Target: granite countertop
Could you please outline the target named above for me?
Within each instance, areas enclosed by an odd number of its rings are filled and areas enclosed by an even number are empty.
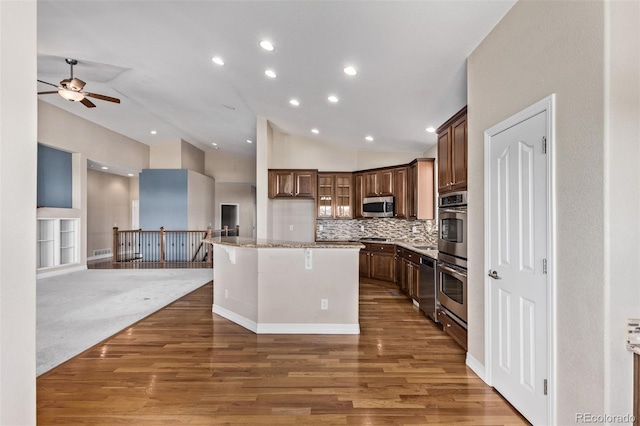
[[[627,348],[631,351],[638,355],[640,355],[640,345],[638,344],[627,344]]]
[[[387,239],[382,241],[378,239],[370,239],[364,238],[359,240],[358,239],[358,243],[369,243],[384,244],[397,245],[401,247],[409,249],[413,251],[422,255],[425,255],[434,259],[438,259],[438,252],[437,248],[429,249],[420,248],[428,245],[425,243],[415,243],[400,239]],[[333,243],[343,243],[348,242],[355,243],[352,241],[343,241],[340,240],[336,241],[331,241]],[[324,243],[324,241],[320,241],[317,243]],[[330,241],[325,241],[328,243]]]
[[[245,237],[213,237],[201,240],[206,243],[249,248],[317,248],[342,249],[347,248],[360,249],[365,246],[360,242],[346,241],[330,241],[308,242],[299,242],[251,238]]]

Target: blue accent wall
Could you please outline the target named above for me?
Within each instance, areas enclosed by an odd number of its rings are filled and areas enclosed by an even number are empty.
[[[139,203],[140,227],[144,230],[157,230],[163,226],[168,230],[186,230],[188,225],[188,169],[145,169],[139,175]]]
[[[37,207],[72,208],[72,154],[70,153],[38,144],[37,163]]]

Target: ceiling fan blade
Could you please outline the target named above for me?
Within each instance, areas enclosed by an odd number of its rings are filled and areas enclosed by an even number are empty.
[[[37,93],[38,95],[45,94],[57,94],[60,92],[56,91],[47,91],[43,92],[39,92]]]
[[[46,82],[41,80],[37,80],[38,82],[49,85],[56,87],[58,87],[58,85]]]
[[[80,102],[84,105],[89,108],[93,108],[97,106],[91,102],[91,101],[86,98],[83,98]]]
[[[91,97],[97,99],[116,103],[120,103],[120,100],[116,98],[111,97],[104,95],[92,93],[84,92],[85,96]]]

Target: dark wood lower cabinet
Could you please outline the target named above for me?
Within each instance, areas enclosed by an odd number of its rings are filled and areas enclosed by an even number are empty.
[[[362,277],[391,282],[395,282],[395,266],[394,253],[395,245],[383,244],[365,243],[365,248],[360,250],[359,265],[360,276]]]
[[[446,312],[440,309],[437,309],[437,315],[438,321],[442,324],[444,332],[450,336],[466,351],[467,349],[467,330],[460,326],[456,321],[449,317]]]

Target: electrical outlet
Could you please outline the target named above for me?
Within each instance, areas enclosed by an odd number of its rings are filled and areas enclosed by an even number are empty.
[[[412,228],[412,233],[416,233],[418,232],[417,228],[418,227],[414,225]]]
[[[293,231],[293,225],[289,225],[289,230],[292,231]]]
[[[225,289],[224,292],[224,296],[226,300],[228,297],[228,289]]]
[[[323,225],[319,225],[319,227],[318,225],[319,231],[323,231],[324,228]]]
[[[324,310],[328,310],[328,299],[321,299],[321,309]]]
[[[360,231],[364,232],[365,228],[364,229],[364,225],[360,225]]]

